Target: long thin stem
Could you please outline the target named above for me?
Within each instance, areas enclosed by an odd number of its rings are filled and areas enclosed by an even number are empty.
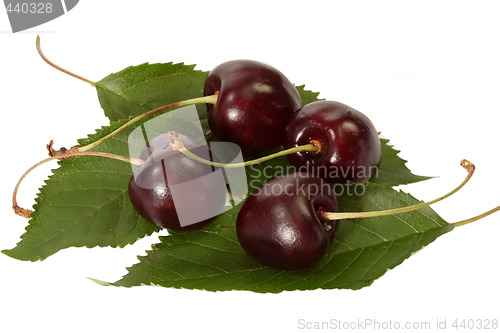
[[[279,157],[284,156],[298,152],[316,152],[320,150],[317,142],[313,140],[312,143],[280,151],[263,157],[248,161],[237,163],[222,163],[210,161],[202,158],[192,153],[186,149],[182,142],[180,137],[173,131],[168,132],[171,147],[175,150],[177,150],[192,159],[207,165],[224,168],[239,168],[248,166],[260,163]]]
[[[95,87],[96,83],[81,76],[71,72],[55,64],[47,58],[44,54],[41,49],[40,42],[40,37],[41,36],[37,35],[36,42],[36,47],[38,52],[44,61],[51,66],[56,69],[64,73],[90,84]]]
[[[218,92],[217,94],[201,97],[195,98],[166,105],[152,110],[142,114],[130,120],[126,123],[111,133],[100,139],[86,146],[77,148],[77,151],[82,152],[87,151],[94,148],[105,141],[106,141],[124,130],[131,125],[147,117],[160,112],[164,111],[168,109],[190,105],[195,104],[207,103],[208,104],[216,104],[218,97]]]
[[[12,203],[13,201],[13,209],[16,214],[24,217],[29,218],[31,210],[23,208],[18,206],[17,199],[17,194],[20,186],[22,182],[28,174],[38,167],[50,161],[58,159],[64,159],[72,157],[81,156],[96,156],[109,158],[118,160],[140,166],[144,164],[144,161],[139,159],[126,157],[102,152],[68,152],[64,154],[64,157],[58,156],[53,156],[40,161],[25,171],[18,181],[13,192]]]
[[[475,217],[460,221],[453,223],[454,226],[457,227],[465,225],[476,221],[481,219],[498,211],[500,211],[500,206],[497,207],[492,209]]]
[[[464,181],[457,187],[453,190],[446,194],[438,198],[431,201],[405,207],[380,211],[360,212],[349,212],[341,213],[323,212],[319,213],[320,217],[327,220],[335,220],[348,219],[365,218],[372,217],[385,216],[403,213],[412,211],[420,209],[427,207],[448,197],[460,190],[470,179],[474,173],[475,167],[472,163],[466,160],[461,160],[461,166],[465,168],[468,172],[468,174]]]
[[[248,166],[260,163],[279,157],[284,156],[298,152],[312,152],[317,151],[317,147],[312,144],[307,144],[298,147],[292,148],[268,155],[263,157],[248,161],[237,163],[221,163],[209,161],[202,158],[192,153],[188,150],[184,148],[179,149],[179,153],[180,152],[189,157],[204,164],[210,165],[215,167],[228,168],[239,168]]]

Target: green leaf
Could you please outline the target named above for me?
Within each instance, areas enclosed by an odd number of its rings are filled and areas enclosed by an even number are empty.
[[[305,89],[305,85],[299,85],[301,86],[296,86],[297,89],[301,98],[302,106],[316,101],[323,100],[318,98],[319,93],[318,92],[314,92]]]
[[[275,293],[287,290],[331,289],[335,288],[358,289],[369,285],[388,270],[400,264],[413,253],[432,242],[441,235],[452,230],[454,226],[447,223],[428,207],[419,211],[383,217],[341,221],[335,240],[329,251],[320,262],[311,268],[295,271],[285,271],[261,265],[249,257],[238,243],[234,224],[239,209],[234,209],[218,217],[215,222],[205,229],[187,233],[173,232],[168,237],[161,237],[161,243],[156,245],[153,250],[147,252],[147,256],[139,257],[139,263],[129,268],[126,276],[111,285],[128,287],[142,285],[157,285],[166,287],[210,290],[208,291],[247,290],[262,293]],[[420,202],[408,194],[396,191],[388,187],[374,184],[366,186],[366,192],[362,197],[342,196],[340,200],[341,211],[360,211],[379,210],[416,204]]]
[[[106,116],[111,120],[118,120],[137,116],[148,111],[171,103],[202,96],[204,83],[208,73],[194,70],[195,65],[189,65],[168,63],[150,64],[146,63],[136,66],[131,66],[117,73],[111,74],[96,83],[98,98]]]

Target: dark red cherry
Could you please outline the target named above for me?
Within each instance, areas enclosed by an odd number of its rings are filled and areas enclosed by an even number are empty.
[[[287,156],[290,163],[297,167],[304,167],[312,174],[323,178],[332,183],[344,183],[348,181],[364,183],[376,174],[381,157],[381,146],[377,131],[369,118],[362,113],[342,103],[329,101],[317,101],[304,106],[292,118],[286,128],[284,144],[285,149],[307,144],[312,140],[319,142],[321,148],[319,152],[299,152]]]
[[[146,158],[144,165],[136,168],[128,186],[130,199],[134,207],[142,217],[158,226],[175,230],[188,230],[200,228],[211,222],[216,216],[222,212],[226,199],[227,191],[225,181],[221,169],[215,169],[208,165],[198,162],[171,148],[168,144],[168,138],[165,133],[150,141],[141,153],[140,158]],[[195,154],[211,161],[210,151],[204,146],[200,146],[186,137],[180,135],[185,147]]]
[[[204,88],[204,95],[207,96],[219,91],[218,99],[215,105],[208,104],[208,118],[210,129],[218,139],[235,143],[244,151],[262,152],[282,145],[285,126],[293,113],[301,107],[301,98],[296,88],[283,74],[273,67],[259,62],[247,60],[235,60],[221,64],[211,71],[206,80]]]
[[[324,221],[317,216],[320,211],[338,212],[338,204],[331,187],[320,178],[311,177],[306,173],[296,173],[277,177],[265,183],[255,191],[247,198],[238,215],[236,225],[237,237],[244,250],[254,259],[264,264],[287,270],[301,269],[311,266],[323,257],[332,240],[339,221]]]

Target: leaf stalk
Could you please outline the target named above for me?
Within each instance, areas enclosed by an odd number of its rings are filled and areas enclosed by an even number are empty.
[[[66,74],[88,83],[93,86],[96,86],[96,83],[81,76],[71,72],[57,65],[51,61],[46,57],[42,51],[40,43],[40,37],[41,36],[37,35],[36,42],[36,47],[39,54],[44,61],[51,66],[56,69]]]
[[[453,223],[452,223],[455,227],[459,227],[477,221],[494,213],[498,211],[500,211],[500,206],[497,206],[497,207],[490,210],[475,217],[460,221]]]

